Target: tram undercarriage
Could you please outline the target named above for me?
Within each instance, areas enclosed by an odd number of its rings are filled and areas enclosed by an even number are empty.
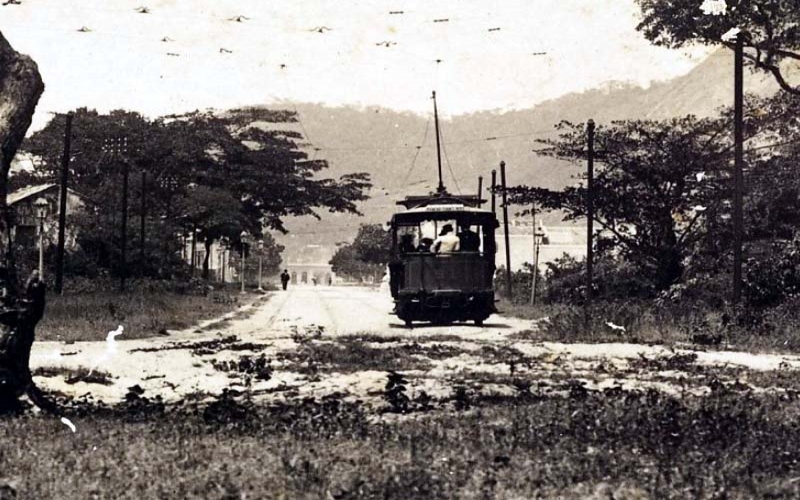
[[[493,291],[465,292],[457,290],[435,290],[429,292],[425,291],[413,292],[401,292],[396,299],[396,309],[395,313],[407,326],[411,326],[414,321],[424,321],[436,324],[445,324],[462,321],[474,321],[477,325],[481,325],[492,314],[496,312]]]

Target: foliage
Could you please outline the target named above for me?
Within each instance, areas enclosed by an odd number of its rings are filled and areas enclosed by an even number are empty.
[[[115,291],[116,283],[93,278],[84,291],[74,290],[70,293],[49,296],[46,313],[37,329],[37,340],[86,341],[102,341],[108,332],[121,324],[125,326],[124,339],[144,338],[167,334],[167,330],[177,330],[189,328],[203,320],[208,320],[235,310],[239,304],[217,302],[210,296],[177,293],[172,287],[172,283],[163,283],[148,281],[133,281],[129,286],[129,290],[125,295]],[[105,289],[97,289],[97,285],[103,281],[106,285]],[[67,284],[76,285],[72,279]]]
[[[609,301],[620,300],[634,300],[653,297],[654,293],[652,284],[640,274],[638,269],[630,263],[617,257],[606,255],[594,262],[593,273],[593,284],[592,296],[597,299]],[[584,303],[586,287],[586,265],[585,260],[578,261],[568,255],[547,264],[548,269],[545,274],[543,299],[549,303],[557,303],[578,305]]]
[[[317,210],[357,213],[356,203],[366,198],[364,191],[370,186],[367,174],[355,173],[332,179],[322,177],[327,164],[324,160],[308,160],[300,133],[275,128],[297,120],[293,113],[258,109],[241,109],[219,114],[200,112],[149,120],[136,113],[117,110],[105,115],[83,108],[75,112],[73,131],[73,159],[70,165],[70,183],[74,189],[87,195],[95,204],[84,217],[81,237],[101,266],[112,268],[120,250],[121,179],[125,170],[129,171],[129,216],[141,216],[141,206],[145,207],[149,256],[141,261],[161,264],[161,275],[171,273],[178,237],[193,234],[208,248],[223,238],[241,247],[240,234],[245,230],[255,239],[262,238],[265,229],[284,231],[283,221],[286,216],[319,216]],[[34,134],[26,143],[26,150],[38,166],[35,176],[23,175],[19,181],[53,181],[58,177],[65,116],[57,115],[44,129]],[[130,227],[128,249],[134,246],[138,231]],[[139,271],[156,273],[155,264]]]
[[[408,413],[410,400],[406,394],[406,386],[408,382],[402,373],[390,371],[387,376],[387,382],[384,389],[383,398],[389,405],[390,411],[397,413]]]
[[[381,277],[391,257],[391,235],[379,224],[362,224],[359,228],[358,232],[352,243],[340,245],[330,262],[333,271],[339,275],[349,278],[359,280],[370,278],[377,280]]]
[[[800,87],[787,80],[785,62],[800,60],[800,6],[795,0],[723,0],[726,5],[725,13],[718,15],[709,15],[702,13],[700,0],[636,0],[642,12],[642,20],[637,28],[649,40],[657,45],[675,48],[685,47],[694,44],[721,45],[733,50],[736,42],[732,40],[723,40],[723,35],[735,28],[742,29],[745,50],[744,57],[748,64],[773,76],[783,90],[800,96]]]
[[[800,240],[796,239],[788,243],[775,241],[768,243],[762,249],[751,248],[751,254],[746,263],[746,275],[743,281],[743,290],[746,301],[750,307],[761,308],[778,305],[786,300],[800,296]]]
[[[700,119],[691,116],[663,121],[640,120],[617,121],[606,127],[599,126],[595,135],[598,163],[594,179],[594,218],[601,228],[596,240],[598,253],[617,253],[636,267],[652,284],[656,290],[664,290],[681,279],[684,269],[684,260],[692,246],[702,239],[706,222],[725,216],[729,206],[724,202],[729,185],[727,165],[732,150],[728,118]],[[586,173],[580,175],[578,184],[559,191],[525,186],[509,187],[510,202],[528,206],[535,203],[547,210],[563,210],[568,220],[586,217]],[[583,126],[564,122],[557,127],[561,131],[559,139],[543,141],[545,147],[540,154],[573,162],[586,160],[586,134]],[[749,133],[754,134],[758,126],[754,123],[748,126]]]
[[[512,272],[512,282],[513,304],[522,304],[529,303],[531,299],[532,275],[532,264],[525,262],[522,269]],[[498,295],[505,297],[507,290],[507,275],[505,266],[500,266],[496,271],[494,282],[494,289]],[[544,287],[544,277],[540,271],[537,271],[537,279],[536,283],[537,295],[537,300],[541,300]]]

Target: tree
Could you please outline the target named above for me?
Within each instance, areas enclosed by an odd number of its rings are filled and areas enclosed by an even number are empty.
[[[207,280],[209,276],[209,260],[213,243],[223,238],[234,240],[240,237],[241,232],[246,226],[246,221],[239,202],[231,193],[223,189],[204,186],[194,186],[187,194],[178,200],[176,209],[185,232],[190,236],[194,234],[194,241],[202,241],[205,248],[205,257],[203,263],[202,277]]]
[[[379,224],[361,224],[353,243],[341,245],[337,250],[330,262],[333,271],[339,275],[358,280],[372,277],[377,281],[382,275],[391,257],[391,235]]]
[[[30,351],[35,335],[35,328],[44,311],[44,296],[37,294],[33,301],[23,299],[16,285],[16,276],[10,235],[11,217],[6,201],[11,163],[31,123],[33,114],[44,86],[36,64],[32,59],[15,51],[0,32],[0,233],[0,245],[4,250],[3,258],[6,271],[3,285],[6,291],[0,314],[0,410],[7,411],[17,406],[17,397],[26,391],[37,400],[38,391],[33,383],[29,366]]]
[[[599,126],[595,135],[599,163],[594,180],[595,220],[602,230],[597,240],[598,252],[616,251],[639,268],[657,290],[663,290],[680,280],[684,269],[684,260],[692,247],[702,239],[709,221],[715,221],[726,214],[729,183],[728,165],[732,150],[728,130],[729,118],[709,119],[687,117],[661,121],[639,120],[614,122],[608,127]],[[510,203],[528,206],[535,203],[547,210],[564,210],[567,221],[585,217],[586,195],[585,174],[580,174],[580,183],[560,191],[522,186],[509,188]],[[542,141],[545,147],[540,154],[573,162],[586,160],[584,126],[564,122],[557,127],[561,132],[558,139]]]
[[[723,35],[735,28],[740,29],[744,35],[745,58],[750,65],[773,76],[782,89],[795,95],[800,95],[800,86],[787,80],[783,63],[787,61],[800,61],[800,4],[794,0],[707,0],[702,3],[698,0],[636,0],[644,16],[637,28],[645,37],[656,45],[677,48],[699,43],[706,45],[723,45],[732,50],[735,46],[735,40],[723,40]],[[716,6],[723,12],[715,14],[709,9]]]
[[[368,174],[349,174],[336,179],[324,178],[322,174],[328,165],[324,160],[309,160],[303,149],[302,136],[296,132],[275,128],[297,120],[293,112],[259,109],[239,109],[220,113],[200,112],[164,117],[150,121],[133,112],[114,111],[106,115],[80,108],[75,114],[73,131],[76,160],[71,163],[73,187],[96,201],[102,207],[94,215],[96,238],[90,238],[98,249],[104,244],[109,247],[100,253],[111,256],[118,255],[121,244],[118,234],[120,199],[119,183],[123,162],[127,162],[132,176],[144,170],[147,175],[148,218],[162,227],[171,227],[171,232],[160,231],[166,239],[194,233],[208,249],[223,236],[235,242],[243,229],[258,240],[266,229],[285,231],[282,220],[288,216],[319,216],[317,210],[357,213],[356,202],[366,199],[365,190],[370,187]],[[63,131],[63,117],[57,115],[44,129],[34,134],[27,146],[28,152],[36,159],[40,169],[53,180],[61,163],[59,153]],[[127,152],[113,157],[105,145],[110,138],[127,137]],[[170,248],[169,240],[147,245],[149,249]],[[150,230],[148,238],[160,233]],[[154,261],[166,262],[165,257]]]

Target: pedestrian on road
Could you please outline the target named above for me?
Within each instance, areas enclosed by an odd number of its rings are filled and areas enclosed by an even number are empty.
[[[290,280],[290,276],[287,269],[286,271],[286,269],[281,273],[280,278],[283,290],[287,290],[287,287]]]

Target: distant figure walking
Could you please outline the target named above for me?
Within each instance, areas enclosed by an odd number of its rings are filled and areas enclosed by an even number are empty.
[[[286,269],[281,273],[280,278],[283,290],[287,290],[287,287],[290,280],[290,276],[287,269],[286,271]]]

